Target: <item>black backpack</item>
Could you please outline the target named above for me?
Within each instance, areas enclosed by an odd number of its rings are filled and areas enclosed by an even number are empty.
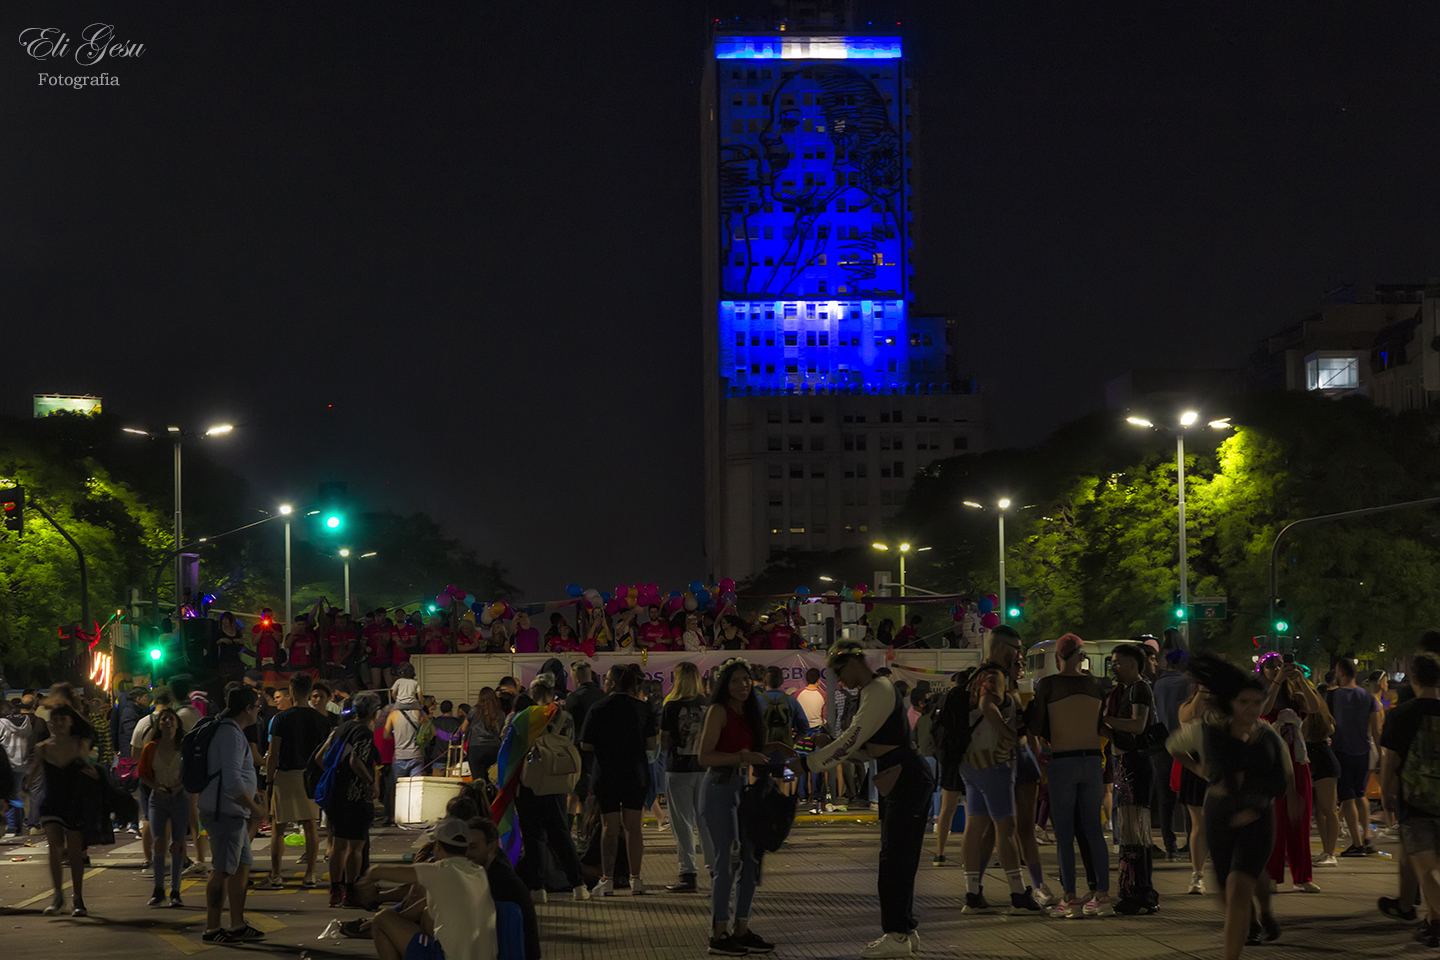
[[[968,750],[976,724],[971,724],[969,717],[971,710],[968,690],[962,683],[947,692],[933,712],[931,732],[937,756],[949,762],[958,762]]]
[[[202,719],[182,740],[181,748],[182,770],[182,783],[187,793],[200,794],[217,774],[209,774],[208,769],[208,754],[215,735],[222,724],[230,721],[226,718],[216,716]]]
[[[795,796],[785,796],[771,777],[762,777],[743,788],[739,804],[738,819],[744,833],[759,851],[777,852],[788,836],[794,821],[797,802]]]

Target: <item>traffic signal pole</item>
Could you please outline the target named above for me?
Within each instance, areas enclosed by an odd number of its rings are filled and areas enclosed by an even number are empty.
[[[1187,650],[1189,647],[1189,605],[1187,539],[1185,493],[1184,430],[1176,431],[1178,511],[1178,548],[1180,599],[1181,609],[1185,614],[1180,621],[1179,628]]]
[[[1278,598],[1278,552],[1281,542],[1292,529],[1301,526],[1382,513],[1396,510],[1440,504],[1440,496],[1342,512],[1301,519],[1289,523],[1279,531],[1272,545],[1270,556],[1270,567],[1269,616],[1267,634],[1270,638],[1272,649],[1277,646],[1278,637],[1275,633],[1276,605]]]

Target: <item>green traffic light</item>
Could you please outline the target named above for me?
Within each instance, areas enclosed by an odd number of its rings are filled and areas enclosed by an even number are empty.
[[[1011,607],[1008,611],[1008,616],[1012,618],[1018,618],[1021,614],[1021,610],[1017,607]]]
[[[429,612],[433,613],[437,611],[436,605],[432,604],[429,607]]]
[[[161,660],[163,656],[162,649],[158,648],[150,648],[149,655],[152,660],[157,662]]]
[[[1283,620],[1280,620],[1275,622],[1275,629],[1277,633],[1283,633],[1289,631],[1289,623]]]
[[[335,515],[329,515],[325,521],[327,527],[333,530],[339,528],[341,524],[341,520],[339,516]]]

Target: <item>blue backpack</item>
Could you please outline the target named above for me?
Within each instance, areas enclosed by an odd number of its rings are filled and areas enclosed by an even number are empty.
[[[340,800],[343,787],[339,773],[342,763],[348,760],[348,749],[350,745],[346,740],[336,739],[322,761],[322,771],[314,787],[313,799],[322,810],[329,812],[334,804]]]

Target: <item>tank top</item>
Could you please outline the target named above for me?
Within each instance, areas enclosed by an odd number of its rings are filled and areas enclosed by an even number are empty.
[[[736,712],[725,707],[725,722],[715,747],[716,752],[733,753],[755,749],[754,734],[743,712]]]

